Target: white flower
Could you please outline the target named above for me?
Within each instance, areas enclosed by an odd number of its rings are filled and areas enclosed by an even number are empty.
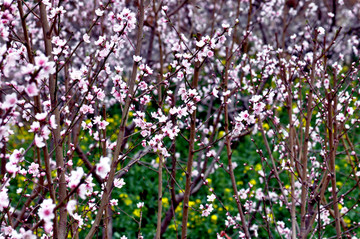
[[[222,26],[224,29],[227,29],[231,26],[227,23],[223,23]]]
[[[134,55],[133,58],[134,61],[138,63],[139,62],[143,59],[141,58],[143,57],[139,56]]]
[[[144,207],[144,202],[139,202],[138,204],[137,202],[137,207],[140,208]]]
[[[96,9],[95,12],[96,15],[100,17],[103,16],[104,11],[99,9]]]
[[[219,91],[214,87],[212,93],[217,99],[219,97],[218,94]]]
[[[322,27],[318,27],[318,29],[317,30],[319,35],[321,36],[325,34],[325,29]]]
[[[83,73],[79,70],[74,70],[74,71],[70,73],[70,78],[73,80],[80,80],[82,77]]]
[[[86,33],[83,35],[83,39],[85,43],[90,43],[90,36]]]
[[[216,198],[217,197],[213,194],[207,196],[207,201],[211,202],[215,202],[214,201]]]
[[[202,40],[196,42],[196,46],[200,48],[204,46],[205,44],[206,43]]]

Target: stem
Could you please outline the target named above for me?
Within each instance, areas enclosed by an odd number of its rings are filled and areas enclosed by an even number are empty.
[[[187,166],[186,179],[186,183],[184,196],[183,207],[182,231],[182,235],[181,238],[183,239],[187,238],[187,227],[188,217],[189,199],[191,191],[191,179],[192,169],[194,154],[194,146],[196,130],[195,128],[196,126],[196,108],[191,115],[190,129],[189,150]],[[192,84],[192,89],[196,89],[198,85],[200,67],[200,63],[198,60],[195,64],[193,81]]]
[[[56,87],[56,80],[54,75],[50,75],[49,80],[49,88],[51,103],[52,111],[55,116],[55,120],[58,127],[53,130],[53,137],[55,148],[55,154],[57,170],[57,174],[59,178],[59,185],[58,200],[62,201],[66,198],[67,194],[66,189],[65,171],[63,154],[62,149],[62,144],[57,143],[61,141],[60,128],[60,114],[59,110],[57,106]],[[52,60],[53,59],[52,52],[52,47],[49,22],[47,18],[46,7],[43,3],[40,3],[40,17],[42,25],[44,38],[45,48],[45,52],[48,57]],[[61,239],[65,239],[67,236],[67,212],[64,204],[59,210],[60,211],[59,226],[57,232],[57,237]]]
[[[315,30],[315,35],[313,53],[313,57],[311,73],[311,80],[309,92],[308,97],[307,108],[306,123],[305,128],[304,141],[302,147],[302,152],[301,163],[302,169],[301,178],[302,182],[301,201],[301,219],[300,238],[306,238],[306,234],[307,230],[306,225],[306,212],[307,196],[308,190],[307,169],[308,147],[310,127],[312,117],[313,107],[312,108],[313,100],[313,86],[315,82],[315,75],[316,61],[317,63],[316,56],[317,43],[316,45],[317,34]]]
[[[291,172],[290,170],[291,178],[291,215],[292,233],[291,237],[292,239],[296,239],[296,213],[295,209],[296,203],[296,198],[294,197],[295,193],[295,185],[294,170],[295,166],[294,157],[295,157],[294,152],[294,133],[292,117],[292,102],[291,85],[289,85],[288,88],[288,107],[289,123],[290,127],[289,132],[290,130],[289,137],[290,157],[290,162]]]
[[[116,166],[117,166],[122,144],[123,144],[125,132],[125,127],[127,122],[129,110],[132,99],[132,97],[127,97],[125,103],[124,109],[122,113],[122,118],[120,127],[117,139],[115,151],[113,157],[111,164],[111,169],[109,173],[107,182],[103,194],[99,208],[94,222],[89,232],[86,237],[86,239],[91,239],[94,235],[98,228],[101,221],[104,209],[107,207],[112,189],[112,185],[115,178]],[[142,38],[144,17],[144,13],[143,0],[141,0],[139,6],[139,17],[137,29],[137,42],[135,50],[135,55],[140,55],[142,42]],[[129,96],[132,96],[134,92],[135,80],[136,80],[138,63],[134,61],[133,66],[132,73],[131,77],[128,82]]]
[[[157,221],[157,226],[156,235],[156,239],[160,239],[161,233],[161,227],[162,203],[162,173],[163,155],[161,154],[159,154],[159,162],[158,181],[158,202]]]
[[[242,209],[242,205],[239,199],[237,187],[234,173],[233,169],[232,160],[231,138],[229,131],[229,118],[228,105],[227,100],[228,102],[228,95],[224,96],[224,100],[225,108],[224,106],[225,122],[226,146],[226,147],[228,162],[229,172],[233,189],[235,199],[240,216],[240,217],[242,223],[242,227],[245,234],[246,238],[251,238],[248,229],[248,225],[247,225],[244,213]],[[230,62],[230,58],[226,63],[224,82],[224,92],[228,91],[227,90],[228,84],[228,71]],[[231,54],[229,50],[227,54]]]
[[[336,228],[337,238],[341,238],[341,234],[340,215],[338,205],[336,182],[335,160],[337,144],[336,144],[335,140],[337,140],[337,124],[335,120],[334,122],[334,117],[335,113],[332,104],[337,105],[337,103],[335,99],[333,104],[332,98],[333,94],[329,92],[327,96],[328,96],[328,117],[327,121],[328,121],[329,153],[329,162],[330,178],[332,189],[332,197],[334,209],[335,226]]]

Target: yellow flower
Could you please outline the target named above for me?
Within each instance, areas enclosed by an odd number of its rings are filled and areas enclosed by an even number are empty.
[[[127,206],[131,205],[132,204],[132,200],[128,198],[127,197],[124,201]]]
[[[250,182],[252,185],[256,185],[256,180],[252,179],[251,178]]]
[[[243,181],[239,181],[238,180],[237,185],[243,185],[245,183]],[[245,171],[245,170],[244,169],[244,171]]]
[[[265,130],[269,130],[270,126],[269,128],[269,124],[265,123],[263,123],[263,127]]]
[[[346,218],[345,216],[344,221],[347,225],[347,227],[350,227],[351,225],[351,221],[347,216]]]
[[[211,222],[216,223],[218,218],[214,213],[211,217]]]
[[[169,203],[169,199],[165,197],[162,198],[162,202],[164,205],[168,205]]]
[[[249,166],[245,166],[245,168],[243,172],[246,173],[249,171],[251,167],[248,165]]]
[[[135,209],[133,212],[133,213],[136,217],[140,217],[140,209]]]
[[[262,165],[259,163],[255,165],[255,171],[259,171],[262,170]]]
[[[178,213],[182,211],[182,203],[179,204],[179,205],[175,210],[176,213]]]

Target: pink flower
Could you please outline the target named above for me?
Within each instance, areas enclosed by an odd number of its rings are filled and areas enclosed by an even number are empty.
[[[100,161],[97,165],[96,163],[96,172],[100,177],[104,179],[107,175],[110,170],[110,166],[111,160],[109,157],[102,157],[101,156]]]
[[[51,222],[52,219],[54,219],[55,215],[53,211],[56,206],[53,202],[52,199],[45,199],[40,206],[40,208],[38,212],[38,214],[41,220],[43,220],[46,222]]]
[[[28,74],[33,73],[36,69],[34,65],[30,63],[27,64],[23,66],[21,66],[21,73],[25,75]]]
[[[84,174],[84,172],[83,168],[79,167],[77,167],[77,169],[72,171],[71,174],[71,175],[68,180],[68,187],[72,188],[72,189],[76,187],[80,182],[80,181]]]
[[[46,221],[44,225],[44,229],[47,234],[51,234],[51,233],[53,229],[53,225],[52,221]]]
[[[52,115],[50,118],[49,122],[50,126],[52,129],[56,129],[58,125],[56,123],[55,115]]]
[[[44,55],[40,55],[40,56],[35,57],[35,62],[36,66],[45,67],[46,63],[48,62],[48,58]]]
[[[43,70],[42,74],[45,78],[46,77],[50,74],[54,74],[56,71],[55,62],[52,61],[47,63],[46,64],[43,68]]]
[[[5,110],[11,108],[15,106],[17,102],[17,97],[15,93],[10,94],[5,96],[5,101],[1,106],[1,108]]]
[[[99,129],[101,129],[105,130],[107,125],[109,125],[109,122],[108,122],[104,120],[100,122],[99,121],[98,127],[99,125]]]
[[[120,189],[121,188],[126,184],[124,181],[124,179],[122,178],[120,179],[118,178],[114,180],[114,185],[115,187]]]
[[[9,205],[9,201],[7,193],[7,189],[5,188],[3,188],[0,192],[0,211],[2,212],[5,207],[6,209]]]
[[[30,165],[28,170],[29,174],[33,174],[31,175],[36,176],[39,174],[39,165],[36,163],[32,162],[31,165]]]
[[[27,132],[38,132],[40,129],[40,123],[38,121],[34,121],[30,127],[30,130]]]
[[[41,133],[40,133],[42,137],[46,140],[50,139],[49,138],[49,136],[51,132],[46,124],[41,130]]]
[[[200,209],[202,210],[202,216],[205,217],[209,216],[210,214],[213,210],[213,205],[211,204],[206,204],[205,207],[202,205],[200,205]]]
[[[83,114],[85,114],[90,113],[90,114],[94,113],[94,108],[90,105],[84,105],[80,108],[80,112]]]
[[[10,236],[14,231],[14,229],[10,226],[5,227],[1,228],[1,230],[6,236]]]
[[[87,185],[81,184],[78,189],[77,192],[80,198],[84,200],[86,199],[86,195],[87,195],[89,191],[86,186]]]
[[[66,207],[69,214],[72,216],[74,215],[74,211],[76,210],[76,200],[71,200],[67,203],[67,207]]]
[[[337,120],[341,122],[344,122],[346,119],[345,115],[343,113],[339,113],[336,117],[336,121]]]
[[[39,91],[35,83],[33,83],[29,84],[25,89],[25,91],[30,97],[37,96],[39,93]]]
[[[45,112],[43,113],[37,113],[35,116],[35,117],[38,121],[42,121],[46,119],[47,115],[47,113]]]
[[[101,101],[103,101],[105,97],[105,95],[104,91],[100,90],[96,93],[97,100],[98,99]]]
[[[20,169],[20,168],[17,163],[18,162],[13,162],[11,161],[5,164],[7,165],[5,166],[8,173],[13,174],[17,173]]]
[[[35,136],[35,145],[39,148],[41,148],[45,146],[45,145],[43,137],[42,137],[37,134]]]
[[[118,204],[118,199],[113,199],[111,200],[110,201],[110,205],[113,206],[117,206]]]

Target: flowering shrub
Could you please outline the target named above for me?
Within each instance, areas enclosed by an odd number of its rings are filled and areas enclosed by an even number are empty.
[[[1,83],[0,124],[1,163],[0,172],[0,238],[93,238],[101,235],[105,238],[216,238],[259,238],[357,237],[359,233],[358,191],[360,187],[358,135],[359,110],[359,29],[356,25],[360,15],[360,4],[355,1],[308,1],[304,0],[236,1],[131,1],[123,0],[95,1],[19,1],[1,0],[0,5],[0,79]]]

